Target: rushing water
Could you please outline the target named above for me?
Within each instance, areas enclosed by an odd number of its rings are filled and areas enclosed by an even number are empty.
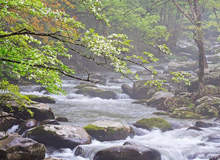
[[[195,121],[189,120],[178,120],[170,118],[167,116],[159,116],[169,121],[175,129],[175,130],[164,132],[158,130],[146,131],[148,130],[134,128],[138,134],[133,138],[128,138],[125,140],[106,142],[100,142],[94,139],[91,144],[82,146],[85,150],[84,157],[74,156],[75,151],[67,148],[60,149],[58,150],[48,147],[47,156],[51,156],[64,159],[65,160],[92,160],[94,155],[98,150],[112,146],[121,145],[126,141],[133,141],[158,150],[162,156],[162,160],[207,160],[211,157],[220,154],[220,146],[219,139],[209,140],[206,138],[210,135],[218,135],[220,132],[220,128],[218,127],[207,128],[202,131],[191,130],[187,130],[188,127],[194,125]],[[76,89],[72,88],[80,82],[65,80],[63,87],[67,92],[66,96],[49,95],[56,99],[56,104],[51,104],[50,106],[57,117],[58,116],[66,117],[71,121],[67,123],[78,126],[84,126],[97,120],[110,120],[122,122],[131,125],[138,120],[142,118],[157,117],[152,113],[156,111],[154,108],[132,103],[134,100],[130,99],[127,95],[121,93],[120,84],[108,84],[105,86],[98,86],[101,88],[118,92],[117,99],[113,100],[112,99],[108,100],[106,99],[86,97],[82,95],[75,94]],[[29,87],[21,87],[22,94],[32,94],[43,95],[43,92],[37,92],[38,86],[33,86]]]

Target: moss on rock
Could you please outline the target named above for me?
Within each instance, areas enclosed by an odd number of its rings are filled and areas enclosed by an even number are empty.
[[[188,119],[198,119],[202,118],[202,116],[198,114],[188,111],[185,111],[177,110],[173,112],[173,113],[169,116],[173,118]]]
[[[152,130],[153,128],[157,128],[161,130],[162,131],[167,131],[172,130],[172,126],[165,120],[161,118],[145,118],[143,119],[142,119],[136,122],[134,125],[138,127],[145,128],[149,130]]]
[[[105,141],[118,140],[125,139],[129,136],[132,137],[134,136],[134,132],[132,128],[130,126],[117,122],[105,120],[101,121],[97,121],[90,124],[84,127],[84,128],[90,135],[96,139],[101,141]]]

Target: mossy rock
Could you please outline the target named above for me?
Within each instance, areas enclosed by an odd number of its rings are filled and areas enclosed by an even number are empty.
[[[90,136],[88,134],[83,128],[75,126],[67,125],[57,125],[45,124],[47,125],[42,125],[34,128],[31,130],[27,132],[27,136],[43,144],[58,148],[74,148],[78,145],[86,144],[90,144],[91,142]]]
[[[134,126],[147,129],[150,130],[154,129],[152,128],[157,128],[161,130],[162,131],[167,131],[172,130],[172,126],[165,120],[161,118],[145,118],[143,119],[142,119],[138,121],[134,124]]]
[[[195,113],[199,114],[203,116],[206,116],[210,118],[217,117],[218,115],[218,109],[210,105],[210,103],[206,103],[206,102],[196,107],[195,112]]]
[[[152,114],[159,115],[170,115],[170,113],[164,112],[155,112]]]
[[[202,118],[202,116],[198,114],[188,111],[185,111],[177,110],[173,112],[173,113],[169,116],[173,118],[188,119],[198,119]]]
[[[129,136],[132,137],[135,135],[134,131],[130,126],[116,122],[107,120],[103,120],[101,121],[97,121],[90,124],[84,127],[84,128],[91,136],[100,141],[107,141],[120,140],[125,139]]]
[[[105,99],[115,99],[116,97],[116,93],[111,91],[107,91],[97,88],[91,88],[87,87],[89,88],[82,88],[76,91],[76,94],[82,94],[86,96],[97,97],[99,97]]]
[[[48,96],[44,96],[30,95],[26,95],[27,97],[33,101],[41,103],[55,103],[55,100],[52,98]]]
[[[212,85],[207,85],[204,87],[205,93],[205,95],[213,95],[218,94],[218,88],[216,86]]]
[[[176,97],[169,98],[164,101],[164,108],[158,108],[165,111],[169,111],[172,112],[173,110],[173,109],[185,107],[191,109],[193,104],[193,99],[186,96],[174,96]]]

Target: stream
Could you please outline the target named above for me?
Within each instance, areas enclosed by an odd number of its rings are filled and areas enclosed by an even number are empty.
[[[82,146],[85,150],[84,157],[76,156],[74,154],[76,148],[73,150],[67,148],[59,149],[58,150],[53,148],[47,147],[47,156],[50,156],[67,160],[92,160],[94,155],[98,150],[112,146],[122,145],[125,141],[130,141],[142,144],[149,147],[154,148],[160,152],[163,160],[208,160],[209,158],[220,154],[220,138],[209,139],[208,135],[219,135],[220,131],[220,127],[203,128],[203,131],[187,130],[188,127],[194,125],[196,121],[194,120],[185,120],[173,119],[168,116],[158,116],[153,114],[156,110],[155,108],[144,105],[136,104],[131,103],[135,100],[129,98],[129,96],[121,93],[121,84],[112,83],[108,83],[104,86],[98,85],[100,88],[117,92],[117,99],[112,99],[108,100],[106,99],[86,97],[79,94],[75,94],[76,89],[72,88],[80,83],[78,81],[70,80],[64,80],[63,88],[67,94],[65,95],[54,95],[50,94],[50,96],[56,100],[56,104],[49,104],[57,118],[59,116],[68,118],[70,122],[62,122],[62,124],[69,124],[82,127],[97,120],[111,120],[125,123],[132,126],[137,134],[134,138],[128,138],[124,140],[105,142],[100,142],[93,139],[91,144]],[[137,128],[131,125],[142,118],[148,118],[151,117],[160,117],[165,119],[170,122],[174,129],[173,131],[162,132],[156,129],[151,131]],[[22,86],[21,89],[22,94],[26,94],[43,95],[43,92],[39,92],[35,91],[41,86]],[[214,122],[211,120],[202,120],[205,122]],[[125,80],[128,84],[132,85],[132,83]]]

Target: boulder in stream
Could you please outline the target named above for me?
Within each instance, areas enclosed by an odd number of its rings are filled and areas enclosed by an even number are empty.
[[[107,91],[97,88],[86,87],[82,88],[76,91],[75,93],[78,94],[82,94],[86,96],[97,97],[99,97],[105,99],[115,99],[116,97],[116,93],[112,91]]]
[[[195,124],[196,127],[207,128],[216,126],[216,124],[208,123],[201,121],[197,121]]]
[[[165,131],[167,131],[172,130],[172,126],[165,120],[161,118],[146,118],[142,119],[138,121],[134,124],[134,126],[150,130],[154,129],[152,128],[157,128],[164,132]]]
[[[127,84],[123,84],[121,87],[121,88],[123,92],[124,93],[130,96],[131,98],[135,96],[133,95],[134,93],[132,87],[131,87]]]
[[[161,160],[161,156],[159,152],[157,151],[144,146],[138,146],[140,145],[135,146],[131,145],[124,145],[120,146],[115,146],[104,149],[101,150],[96,153],[93,159],[94,160]]]
[[[133,83],[133,95],[135,96],[132,96],[136,99],[148,99],[152,97],[154,93],[158,92],[158,88],[157,87],[153,87],[148,85],[146,85],[147,80],[139,80],[141,81],[137,81]],[[162,87],[168,90],[172,89],[170,87],[170,86],[163,84],[163,86]]]
[[[49,96],[45,96],[31,95],[26,95],[27,97],[33,101],[41,103],[55,103],[55,100]]]
[[[78,145],[83,144],[89,144],[91,143],[91,139],[87,132],[82,128],[77,126],[65,125],[55,125],[45,124],[47,125],[42,125],[35,128],[29,131],[28,130],[27,136],[43,144],[58,148],[74,148]]]
[[[20,136],[16,135],[7,135],[4,137],[0,138],[0,159],[7,160],[31,160],[31,159],[35,160],[39,160],[44,159],[46,151],[46,147],[44,145],[33,140],[28,138],[21,138]]]
[[[27,106],[22,105],[18,103],[14,100],[9,100],[3,107],[7,112],[11,112],[11,109],[13,109],[12,113],[13,113],[21,118],[25,120],[32,118],[36,119],[37,121],[41,121],[45,119],[53,119],[55,118],[53,113],[50,107],[46,104],[41,103],[31,102],[28,104],[24,104]],[[29,111],[30,111],[34,114],[33,115],[32,117]],[[11,107],[6,107],[9,106]]]
[[[117,122],[106,120],[99,120],[101,121],[96,121],[84,127],[84,128],[91,136],[100,141],[107,141],[120,140],[125,139],[129,136],[132,137],[135,135],[134,130],[129,126],[128,125]]]

